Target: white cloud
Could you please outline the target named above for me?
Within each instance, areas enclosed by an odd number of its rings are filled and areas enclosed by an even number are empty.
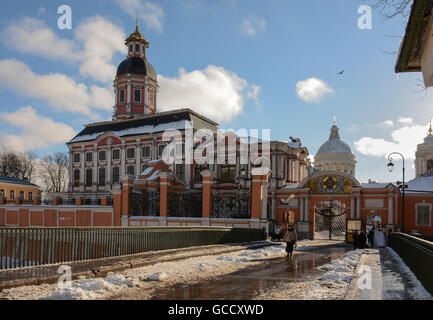
[[[52,107],[58,111],[66,111],[74,113],[81,113],[93,117],[95,117],[91,110],[92,107],[107,110],[111,109],[113,102],[108,104],[109,89],[93,86],[89,91],[85,84],[79,83],[63,74],[53,73],[46,75],[37,75],[24,63],[14,59],[8,59],[4,60],[0,60],[0,84],[20,94],[33,98],[46,100]],[[96,102],[97,99],[101,99],[100,101]]]
[[[409,125],[413,123],[413,119],[409,117],[399,117],[398,122],[404,125]]]
[[[179,69],[179,76],[171,78],[158,75],[160,90],[158,98],[158,108],[162,111],[173,109],[186,108],[190,108],[208,117],[217,121],[231,121],[243,111],[244,103],[245,90],[250,89],[249,97],[254,97],[254,92],[259,93],[258,86],[250,86],[246,80],[241,78],[234,73],[217,66],[209,65],[205,70],[196,70],[188,73],[183,69]],[[245,97],[248,98],[248,92]]]
[[[75,36],[78,41],[83,44],[84,48],[81,54],[82,64],[80,68],[81,75],[89,76],[98,81],[105,82],[109,82],[113,80],[116,72],[116,67],[111,63],[113,56],[116,52],[122,52],[126,54],[126,47],[124,44],[125,34],[121,29],[100,16],[96,16],[85,20],[75,31]]]
[[[2,41],[9,47],[23,53],[33,54],[47,58],[79,63],[81,64],[80,69],[81,74],[85,76],[104,83],[112,81],[116,70],[115,66],[111,62],[115,53],[120,52],[126,54],[127,49],[124,45],[125,34],[122,29],[103,18],[99,16],[95,16],[84,20],[78,27],[74,29],[74,40],[69,40],[58,37],[54,31],[47,26],[44,21],[26,17],[8,26],[1,34]]]
[[[53,30],[47,27],[44,21],[32,18],[26,17],[10,25],[4,30],[1,33],[2,41],[9,47],[23,53],[30,53],[42,56],[47,58],[77,61],[80,60],[80,55],[77,45],[74,41],[63,39],[57,36]]]
[[[259,32],[265,32],[266,30],[266,26],[267,24],[266,19],[257,17],[258,16],[251,16],[251,17],[243,19],[241,25],[241,30],[244,35],[250,36],[254,36]]]
[[[159,5],[148,1],[138,0],[115,0],[115,3],[123,10],[132,17],[136,18],[137,12],[139,12],[139,16],[149,29],[152,29],[159,32],[163,32],[163,21],[165,14],[163,8]]]
[[[354,143],[356,150],[365,155],[381,157],[385,157],[393,152],[400,152],[408,159],[415,159],[415,152],[418,144],[423,142],[423,140],[427,135],[429,125],[426,126],[414,124],[410,124],[393,131],[391,135],[392,140],[379,139],[368,137],[364,137]]]
[[[298,82],[296,86],[296,90],[299,97],[306,102],[310,103],[313,102],[319,102],[325,95],[330,94],[334,92],[332,88],[328,86],[328,84],[322,80],[317,78],[310,78],[305,80]]]
[[[247,93],[247,98],[253,99],[255,102],[258,109],[262,109],[260,108],[262,107],[259,100],[259,95],[261,91],[261,87],[257,85],[253,84],[252,84],[250,88],[252,89]]]
[[[393,127],[394,126],[394,122],[391,120],[387,120],[383,122],[382,121],[381,126],[389,127]]]
[[[56,122],[49,118],[38,115],[31,106],[21,108],[15,112],[11,113],[0,112],[0,118],[9,124],[20,129],[21,129],[21,135],[16,135],[8,134],[4,132],[0,132],[1,144],[6,147],[19,152],[30,150],[34,150],[43,148],[70,140],[76,133],[71,127],[63,123]]]

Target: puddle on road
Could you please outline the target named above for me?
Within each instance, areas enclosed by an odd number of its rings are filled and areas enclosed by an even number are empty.
[[[187,285],[181,284],[173,286],[155,289],[152,294],[152,300],[250,300],[259,295],[261,291],[272,288],[277,285],[282,281],[292,282],[297,281],[304,281],[307,279],[312,278],[324,272],[316,269],[320,266],[342,257],[347,252],[353,248],[344,246],[345,247],[332,247],[318,250],[308,251],[299,251],[294,253],[294,257],[291,262],[286,258],[277,258],[268,260],[259,266],[246,269],[215,279],[201,281],[194,285]]]

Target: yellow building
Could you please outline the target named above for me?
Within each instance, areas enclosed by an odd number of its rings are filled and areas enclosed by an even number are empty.
[[[24,201],[32,201],[36,197],[41,195],[41,191],[39,186],[28,182],[28,181],[10,177],[4,176],[0,176],[0,198],[6,198],[7,201],[13,201],[18,198],[20,198]]]

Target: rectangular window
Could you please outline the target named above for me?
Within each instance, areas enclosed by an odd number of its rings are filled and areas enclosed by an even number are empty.
[[[197,165],[197,163],[194,167],[194,181],[197,182],[201,182],[202,180],[201,172],[208,169],[208,166],[206,165]]]
[[[135,157],[135,148],[128,148],[127,151],[127,158],[130,159],[134,159]]]
[[[430,226],[431,224],[431,219],[430,206],[426,205],[421,205],[416,207],[417,219],[417,225],[420,226]]]
[[[14,190],[11,190],[10,193],[10,200],[14,200],[15,198],[15,194]]]
[[[140,53],[140,49],[139,44],[136,44],[136,48],[135,46],[136,50],[134,50],[138,53]]]
[[[160,159],[163,155],[164,150],[166,146],[167,145],[159,145],[158,154]]]
[[[141,100],[141,90],[135,90],[134,99],[135,102],[140,102]]]
[[[120,103],[126,102],[125,101],[125,91],[123,88],[121,91],[120,89],[119,95],[119,99]]]
[[[28,199],[30,201],[34,200],[33,199],[33,195],[32,192],[29,192]]]
[[[23,199],[24,199],[25,196],[24,191],[20,191],[20,198]]]
[[[185,181],[185,165],[183,164],[177,164],[176,167],[176,177],[180,180]]]
[[[113,160],[120,160],[120,150],[113,150],[112,155]]]
[[[129,48],[129,50],[132,54],[133,50],[133,45],[131,44]]]
[[[113,178],[113,184],[115,184],[119,183],[120,180],[118,179],[120,178],[119,171],[119,167],[114,167],[112,171],[113,171],[113,175],[112,180]]]
[[[176,144],[176,158],[183,158],[183,156],[185,152],[185,145],[182,143],[178,143],[180,144]]]
[[[5,197],[5,190],[1,189],[3,190],[0,190],[0,197]]]
[[[86,186],[91,186],[93,182],[93,170],[91,169],[86,169]]]
[[[106,184],[106,169],[104,168],[99,168],[99,185],[102,186]]]
[[[236,165],[222,165],[221,168],[221,180],[224,181],[229,182],[233,182],[235,181],[236,173]]]
[[[183,164],[176,164],[176,175],[178,179],[184,181],[185,179],[185,165]]]
[[[80,161],[80,154],[79,153],[75,153],[74,156],[74,163],[79,163]]]
[[[92,152],[88,152],[87,154],[86,152],[86,161],[88,162],[92,162],[93,158],[93,154]]]
[[[149,95],[149,106],[152,107],[154,106],[154,94],[150,92]]]
[[[127,174],[129,175],[133,175],[134,177],[135,173],[135,166],[129,165],[131,166],[127,166]]]
[[[106,152],[104,151],[99,151],[99,161],[106,161]]]
[[[80,170],[74,170],[74,186],[76,187],[80,185]]]
[[[150,158],[151,156],[150,151],[151,153],[151,148],[148,146],[146,146],[142,148],[142,157],[145,158]]]

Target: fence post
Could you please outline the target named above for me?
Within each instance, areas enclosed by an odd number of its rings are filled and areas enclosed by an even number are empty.
[[[168,191],[170,184],[170,173],[166,172],[161,172],[157,175],[160,179],[160,217],[165,220],[168,215]],[[164,220],[163,225],[165,225],[166,224]]]
[[[122,177],[121,175],[122,187],[122,197],[121,215],[122,225],[128,225],[127,222],[129,214],[130,208],[130,202],[132,191],[134,184],[134,177],[129,175],[123,175]]]
[[[267,204],[268,190],[267,192],[268,184],[268,176],[271,171],[267,168],[254,168],[251,170],[252,178],[252,183],[251,216],[252,220],[258,220],[259,222],[255,228],[260,228],[265,227],[268,232],[267,215]]]
[[[113,225],[116,226],[121,226],[122,224],[121,218],[122,206],[122,191],[119,185],[113,187],[112,191],[113,199],[113,212],[114,218]]]
[[[210,219],[211,215],[212,205],[212,188],[213,180],[216,176],[215,172],[208,170],[206,170],[201,172],[201,174],[203,178],[202,185],[203,183],[202,194],[202,218]],[[209,225],[209,221],[204,221],[205,224]]]

